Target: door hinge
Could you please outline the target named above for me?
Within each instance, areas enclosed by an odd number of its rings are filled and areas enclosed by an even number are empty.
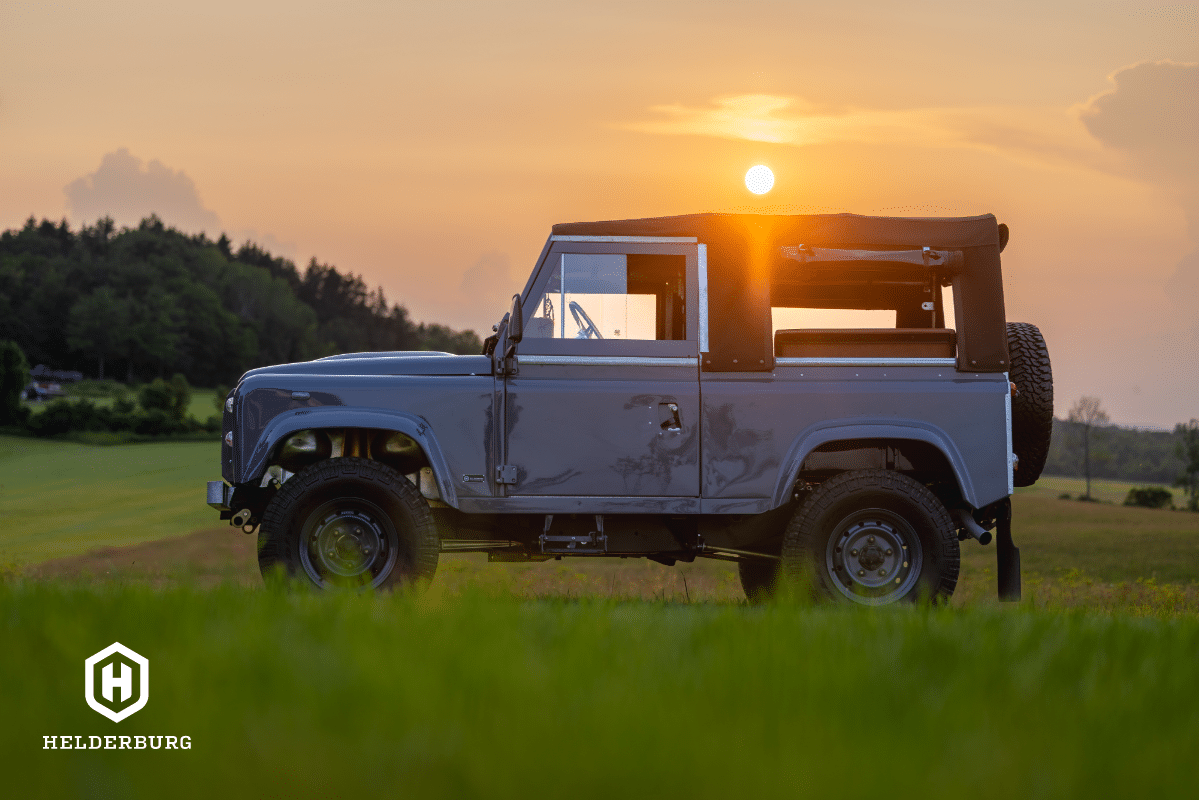
[[[513,485],[517,483],[518,479],[517,467],[512,465],[502,465],[497,467],[496,476],[496,483],[503,485]]]

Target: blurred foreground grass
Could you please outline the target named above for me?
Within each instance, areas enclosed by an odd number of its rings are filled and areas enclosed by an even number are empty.
[[[522,600],[477,588],[429,595],[331,596],[226,586],[206,590],[18,581],[0,585],[0,683],[5,694],[5,795],[16,797],[354,797],[798,797],[1195,797],[1197,792],[1197,624],[1193,619],[1155,620],[1018,607],[880,610],[585,600]],[[148,706],[119,724],[89,710],[82,697],[82,660],[116,640],[149,658],[153,680]],[[188,735],[189,751],[43,750],[43,735]]]

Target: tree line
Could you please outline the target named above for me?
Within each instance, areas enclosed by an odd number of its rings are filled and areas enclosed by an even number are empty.
[[[1183,486],[1194,499],[1197,471],[1197,425],[1195,421],[1177,425],[1173,431],[1142,430],[1107,424],[1107,417],[1086,420],[1075,415],[1076,419],[1054,419],[1050,449],[1044,473],[1050,475],[1098,478]]]
[[[151,215],[135,228],[118,228],[108,217],[74,231],[67,222],[29,219],[24,227],[0,233],[0,340],[15,340],[31,364],[78,370],[96,378],[117,377],[132,383],[180,373],[193,385],[208,386],[232,383],[249,368],[349,352],[399,350],[440,350],[457,353],[479,353],[482,343],[473,331],[456,331],[439,324],[414,324],[403,305],[388,303],[381,288],[369,289],[363,278],[312,259],[303,270],[249,241],[235,250],[225,234],[215,241],[202,234],[186,235]]]

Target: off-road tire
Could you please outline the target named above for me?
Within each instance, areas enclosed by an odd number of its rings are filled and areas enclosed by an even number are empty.
[[[940,602],[952,596],[959,574],[960,558],[958,534],[944,505],[929,489],[908,476],[890,470],[857,470],[840,473],[822,484],[805,499],[785,530],[782,547],[781,580],[788,590],[821,599],[868,605],[880,605],[921,600]]]
[[[768,601],[774,597],[779,579],[780,566],[778,561],[765,559],[738,561],[738,570],[740,581],[748,602],[752,604],[760,604]]]
[[[413,484],[397,471],[379,462],[358,458],[336,458],[317,463],[292,476],[279,490],[265,509],[259,531],[259,567],[265,579],[278,572],[320,588],[388,588],[427,584],[436,572],[440,543],[427,503]],[[315,545],[324,541],[329,549]],[[345,548],[345,558],[338,548]]]
[[[1023,487],[1034,484],[1045,466],[1050,446],[1053,422],[1053,385],[1051,365],[1046,344],[1038,328],[1030,323],[1014,323],[1007,324],[1007,334],[1010,366],[1009,375],[1018,392],[1012,402],[1012,419],[1013,451],[1018,459],[1013,481],[1014,486]]]

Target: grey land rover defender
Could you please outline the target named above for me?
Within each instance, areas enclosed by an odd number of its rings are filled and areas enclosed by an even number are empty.
[[[208,503],[247,533],[258,533],[260,566],[324,587],[402,585],[432,579],[441,552],[486,552],[492,561],[528,561],[564,557],[645,557],[669,565],[702,557],[736,562],[747,597],[756,602],[789,585],[837,601],[874,605],[951,595],[958,579],[960,541],[990,542],[995,529],[1000,598],[1020,596],[1019,554],[1011,535],[1011,494],[1038,479],[1047,457],[1052,417],[1052,377],[1045,342],[1034,325],[1006,322],[1000,257],[1009,233],[992,215],[958,218],[698,214],[682,216],[555,225],[526,284],[478,356],[414,352],[358,353],[250,370],[225,400],[221,480],[208,483]],[[848,318],[865,322],[859,327],[829,327]]]

